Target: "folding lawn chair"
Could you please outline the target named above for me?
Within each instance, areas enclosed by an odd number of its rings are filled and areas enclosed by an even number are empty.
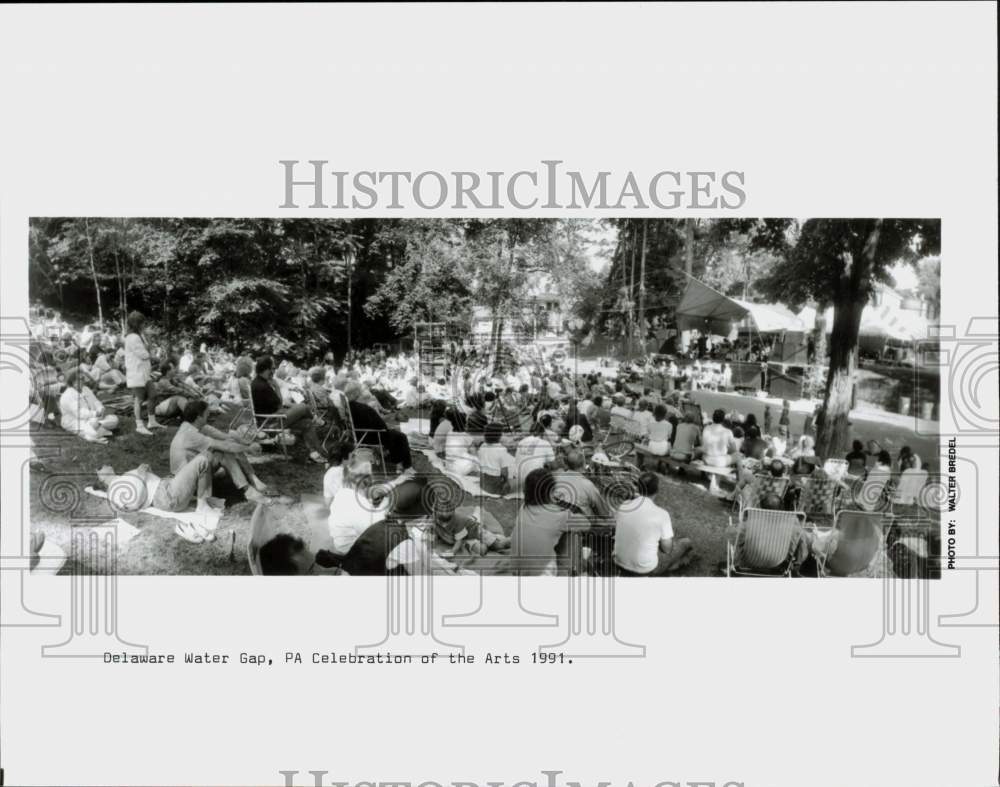
[[[788,490],[790,478],[786,476],[777,477],[767,473],[757,473],[753,477],[745,497],[738,492],[734,498],[734,510],[741,516],[746,509],[754,509],[759,508],[763,500],[770,495],[775,495],[783,501]]]
[[[726,577],[737,576],[791,576],[796,563],[795,553],[803,533],[804,516],[801,512],[779,511],[749,508],[742,511],[736,536],[727,542],[727,560]]]
[[[808,520],[813,521],[818,517],[829,518],[831,527],[834,519],[841,486],[836,480],[828,477],[809,476],[803,480],[801,491],[795,509],[804,514]]]
[[[355,448],[363,446],[371,450],[373,462],[377,462],[382,473],[386,472],[385,448],[383,442],[383,436],[387,430],[379,429],[356,429],[349,404],[345,407],[347,424],[354,441]]]
[[[835,517],[833,529],[838,540],[830,555],[817,554],[816,558],[820,576],[830,576],[845,577],[865,571],[869,576],[878,568],[879,556],[884,557],[884,531],[891,521],[881,512],[860,511],[843,509],[839,511]]]
[[[891,506],[892,474],[886,470],[871,469],[864,480],[857,481],[851,488],[852,501],[861,511],[888,511]]]
[[[309,407],[318,425],[327,427],[319,444],[324,452],[331,441],[336,442],[340,436],[341,428],[335,419],[331,418],[329,411],[321,408],[312,390],[307,386],[301,389],[305,400]],[[342,409],[350,409],[335,406],[334,399],[338,394],[343,395],[340,391],[335,391],[330,395],[331,405],[340,413]]]
[[[250,387],[250,382],[242,378],[239,382],[240,396],[240,407],[229,424],[229,430],[235,430],[244,424],[247,428],[246,438],[254,440],[262,434],[280,446],[283,455],[287,458],[287,448],[285,436],[286,424],[286,416],[282,413],[259,415],[255,412]]]

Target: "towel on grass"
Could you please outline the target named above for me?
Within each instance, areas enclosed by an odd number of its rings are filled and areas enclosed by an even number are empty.
[[[189,511],[177,512],[168,511],[150,506],[133,513],[147,514],[158,517],[171,519],[200,528],[211,533],[216,530],[222,515],[222,510],[214,508],[208,512]],[[107,499],[107,492],[88,486],[84,491],[93,496],[102,499]]]

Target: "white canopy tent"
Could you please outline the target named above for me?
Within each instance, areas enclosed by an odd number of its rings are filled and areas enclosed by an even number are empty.
[[[724,295],[694,278],[689,278],[687,286],[675,312],[678,328],[682,330],[697,330],[723,336],[730,335],[734,327],[742,324],[761,333],[807,330],[801,320],[782,304],[757,304]]]
[[[879,306],[870,303],[863,309],[859,333],[861,336],[880,337],[896,342],[909,343],[930,337],[929,324],[926,318],[915,311],[891,308],[886,304]],[[798,318],[806,326],[805,330],[813,330],[817,315],[816,309],[806,306],[799,312]],[[832,306],[824,312],[826,334],[831,333],[834,315]]]

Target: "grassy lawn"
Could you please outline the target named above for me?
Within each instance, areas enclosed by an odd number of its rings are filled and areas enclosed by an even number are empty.
[[[84,493],[82,488],[94,482],[96,468],[109,463],[120,473],[146,461],[161,476],[169,473],[168,449],[176,423],[147,437],[135,434],[133,420],[125,416],[118,436],[105,446],[87,443],[50,427],[34,433],[40,454],[58,445],[58,455],[45,455],[45,471],[32,471],[30,482],[30,507],[32,528],[44,531],[46,537],[82,563],[74,568],[69,562],[62,572],[95,573],[109,570],[108,556],[99,550],[72,550],[72,536],[99,527],[114,517],[107,502]],[[138,530],[126,543],[119,543],[116,559],[118,574],[201,575],[249,574],[246,550],[253,507],[225,480],[216,479],[214,493],[228,502],[213,543],[191,544],[174,534],[174,521],[145,514],[127,514],[122,517]],[[709,495],[703,483],[672,475],[662,476],[657,503],[670,511],[676,535],[692,539],[695,549],[695,558],[679,574],[683,576],[719,576],[725,558],[729,505]],[[257,469],[259,476],[274,489],[297,500],[294,504],[273,507],[286,529],[303,537],[314,549],[324,545],[325,523],[310,520],[300,501],[301,495],[321,495],[324,467],[307,461],[302,446],[293,446],[286,461],[276,449],[267,449]],[[520,501],[483,497],[483,507],[510,533]],[[423,455],[414,452],[414,467],[421,474],[436,474]],[[464,504],[474,506],[477,500],[467,495]]]

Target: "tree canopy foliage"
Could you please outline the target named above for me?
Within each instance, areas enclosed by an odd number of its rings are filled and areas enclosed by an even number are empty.
[[[123,322],[128,311],[138,309],[177,341],[221,341],[240,351],[265,351],[305,359],[328,349],[392,341],[410,334],[415,321],[443,321],[467,328],[474,303],[484,305],[500,316],[516,316],[532,271],[545,270],[570,303],[592,297],[602,282],[588,264],[589,230],[595,222],[584,220],[359,219],[355,220],[42,218],[32,220],[30,228],[31,298],[87,321]]]

